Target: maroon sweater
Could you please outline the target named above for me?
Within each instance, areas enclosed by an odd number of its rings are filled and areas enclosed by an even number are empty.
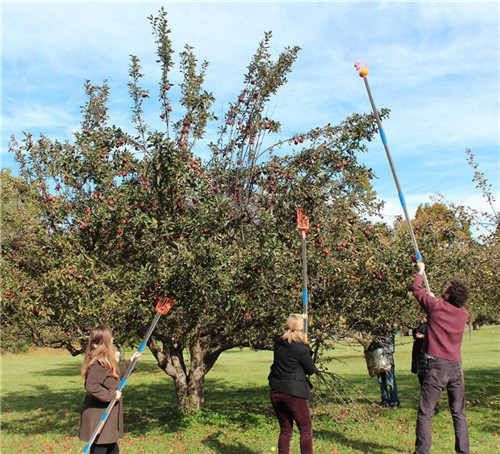
[[[421,286],[422,280],[422,275],[417,274],[412,285],[412,290],[413,294],[427,314],[428,323],[427,328],[427,332],[423,342],[422,351],[430,355],[438,358],[461,362],[461,347],[466,324],[469,314],[465,307],[457,308],[450,303],[442,299],[438,299],[428,294]]]

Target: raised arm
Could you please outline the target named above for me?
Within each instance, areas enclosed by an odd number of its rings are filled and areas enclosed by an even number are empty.
[[[422,283],[423,275],[425,271],[425,264],[419,261],[417,264],[417,274],[414,279],[412,286],[412,292],[415,297],[422,307],[425,309],[437,301],[437,299],[432,295],[427,293],[422,287]]]

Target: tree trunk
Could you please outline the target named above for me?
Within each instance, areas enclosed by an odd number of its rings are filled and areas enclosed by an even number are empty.
[[[204,385],[206,375],[212,367],[222,351],[220,348],[215,349],[209,349],[205,342],[199,339],[192,341],[189,347],[190,360],[190,366],[188,370],[184,360],[183,353],[184,349],[177,343],[172,344],[170,339],[163,339],[161,344],[153,340],[149,342],[149,346],[158,363],[159,367],[168,375],[172,378],[174,382],[177,400],[177,406],[180,411],[188,413],[193,413],[203,408],[205,400]]]

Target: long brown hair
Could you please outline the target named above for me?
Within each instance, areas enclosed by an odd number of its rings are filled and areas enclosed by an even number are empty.
[[[281,336],[281,340],[290,343],[294,342],[308,344],[308,340],[307,335],[304,331],[304,319],[302,316],[293,314],[288,318],[286,325],[286,329]]]
[[[93,364],[97,361],[104,367],[111,371],[114,377],[118,378],[118,367],[115,355],[116,352],[113,346],[113,338],[111,329],[105,325],[100,325],[92,330],[85,353],[85,356],[81,371],[82,378],[86,378],[88,371]]]

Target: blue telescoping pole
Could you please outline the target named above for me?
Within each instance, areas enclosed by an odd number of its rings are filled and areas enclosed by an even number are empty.
[[[156,307],[157,312],[152,322],[137,351],[142,353],[146,347],[149,339],[159,320],[162,315],[166,315],[171,308],[173,303],[171,298],[158,298],[158,303]],[[86,454],[90,452],[91,446],[95,439],[99,434],[103,428],[117,400],[113,399],[104,412],[98,424],[82,452]],[[117,391],[122,391],[126,384],[130,375],[132,372],[138,360],[137,358],[134,358],[128,368],[125,374],[121,380]]]
[[[397,188],[398,194],[408,226],[409,233],[412,241],[416,256],[417,261],[423,261],[422,256],[419,250],[418,245],[416,240],[404,197],[397,175],[388,144],[381,120],[379,116],[372,96],[367,77],[368,73],[368,69],[366,65],[355,61],[354,66],[358,72],[359,76],[363,78],[371,105],[378,127],[380,136],[388,159],[392,174]],[[429,293],[430,289],[426,274],[424,273],[423,277],[427,292]]]

